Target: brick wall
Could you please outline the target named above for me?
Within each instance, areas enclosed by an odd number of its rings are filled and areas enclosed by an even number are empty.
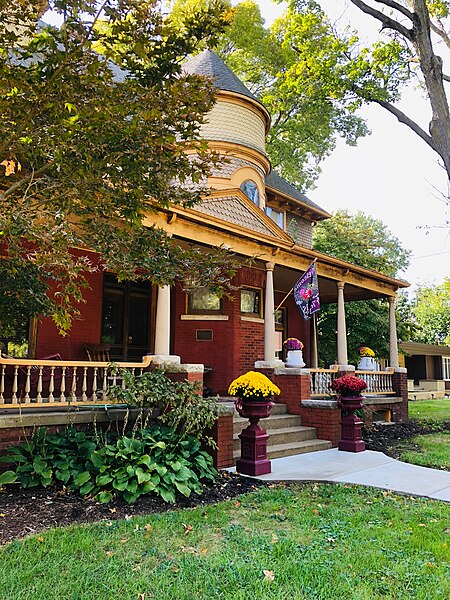
[[[331,441],[333,447],[336,447],[341,437],[341,427],[340,423],[341,419],[341,411],[337,406],[329,409],[310,407],[302,407],[301,414],[302,425],[315,427],[317,430],[317,436],[319,439],[323,439]]]
[[[393,420],[400,422],[408,421],[408,393],[407,374],[406,369],[399,368],[394,372],[393,377],[393,387],[398,397],[402,398],[402,402],[400,405],[396,405],[395,412],[393,410]]]
[[[215,466],[219,469],[229,467],[233,465],[233,414],[229,414],[225,415],[221,415],[213,429],[212,434],[213,439],[217,442],[218,449],[212,449],[208,448],[208,452],[212,454]]]

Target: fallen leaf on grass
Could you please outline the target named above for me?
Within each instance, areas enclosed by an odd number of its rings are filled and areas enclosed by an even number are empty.
[[[110,513],[116,513],[117,509],[115,508],[111,508],[109,509]]]
[[[105,552],[106,556],[110,557],[114,555],[115,554],[111,551],[107,551]]]
[[[40,535],[37,539],[37,541],[41,543],[44,542],[44,538],[41,536]]]
[[[279,540],[278,536],[274,533],[272,533],[271,539],[271,543],[273,544],[279,541]]]
[[[181,548],[182,552],[193,554],[197,554],[199,552],[193,547],[186,547],[182,546]]]
[[[274,581],[275,575],[274,577],[274,572],[270,570],[263,570],[264,578],[265,580],[270,581]]]
[[[148,532],[152,530],[152,526],[150,524],[146,524],[144,527],[144,530]]]
[[[312,512],[312,514],[317,515],[319,514],[319,510],[315,509],[313,509]]]
[[[203,548],[200,550],[200,554],[207,554],[208,550],[209,549]]]
[[[426,524],[421,523],[417,525],[420,527],[426,527]]]
[[[129,540],[128,538],[124,538],[120,540],[122,544],[124,544],[128,542]]]
[[[193,529],[192,525],[188,524],[186,524],[182,523],[183,526],[185,531],[184,530],[185,534],[189,534]]]

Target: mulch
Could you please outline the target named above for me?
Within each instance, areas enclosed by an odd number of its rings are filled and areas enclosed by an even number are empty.
[[[132,505],[122,501],[101,504],[93,500],[85,500],[76,494],[59,490],[42,488],[22,489],[15,485],[6,486],[0,493],[0,545],[47,529],[74,524],[91,523],[106,520],[110,521],[132,516],[160,513],[176,509],[197,507],[231,499],[241,494],[247,493],[267,484],[259,480],[255,480],[233,473],[221,472],[219,477],[211,487],[205,487],[202,495],[192,494],[190,498],[180,496],[175,504],[170,505],[155,496],[142,496]]]
[[[85,500],[73,493],[65,493],[61,490],[37,488],[22,490],[15,485],[6,487],[0,491],[0,545],[50,528],[74,524],[91,523],[106,520],[116,520],[131,516],[165,512],[169,510],[195,507],[220,502],[257,489],[268,484],[264,482],[228,472],[221,472],[219,477],[213,485],[206,488],[201,496],[194,494],[189,498],[179,497],[176,504],[169,505],[158,498],[151,496],[140,497],[133,505],[120,501],[103,504],[90,500]],[[396,447],[401,443],[404,450],[404,443],[417,435],[421,435],[443,431],[450,431],[450,422],[436,424],[419,422],[411,420],[407,423],[375,426],[364,429],[363,434],[367,449],[382,452],[394,458],[398,458],[400,453]]]

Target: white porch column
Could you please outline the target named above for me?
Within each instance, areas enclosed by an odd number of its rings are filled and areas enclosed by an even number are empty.
[[[312,315],[310,323],[310,342],[311,368],[318,368],[318,344],[317,317],[317,313]]]
[[[275,353],[276,349],[275,338],[275,321],[274,284],[273,279],[274,263],[268,262],[270,263],[266,263],[266,281],[265,296],[264,319],[264,361],[269,362],[275,361]]]
[[[344,296],[344,282],[337,282],[337,361],[339,365],[345,366],[348,364],[347,345],[347,339]]]
[[[395,368],[399,368],[398,353],[398,344],[397,337],[396,316],[395,310],[396,302],[396,297],[388,297],[389,305],[389,338],[390,360],[390,366]]]
[[[171,289],[169,285],[158,288],[156,316],[155,347],[155,355],[169,356],[170,352],[170,293]]]

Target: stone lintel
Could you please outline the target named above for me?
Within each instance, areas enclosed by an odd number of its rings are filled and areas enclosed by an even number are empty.
[[[310,370],[311,369],[305,368],[280,367],[282,368],[275,368],[274,371],[274,375],[286,376],[287,375],[294,375],[298,376],[300,375],[309,376],[310,374]]]
[[[364,396],[363,405],[376,405],[387,404],[385,405],[392,404],[401,403],[403,399],[397,396],[387,397]]]
[[[181,361],[180,357],[176,355],[152,355],[152,364],[157,367],[171,365],[180,365]]]

